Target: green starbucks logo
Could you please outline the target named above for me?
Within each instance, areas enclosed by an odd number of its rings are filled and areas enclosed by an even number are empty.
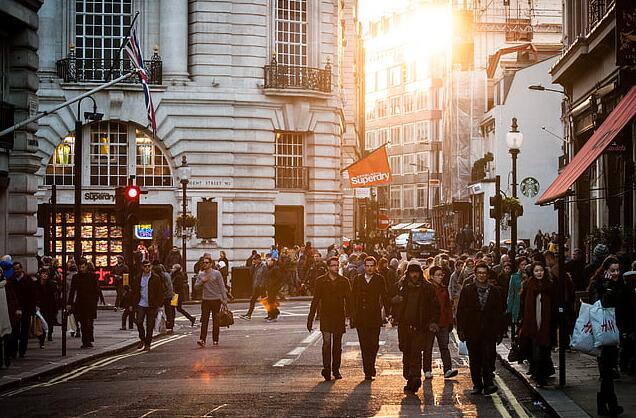
[[[529,198],[533,198],[538,195],[540,189],[540,185],[537,179],[530,177],[526,177],[521,181],[520,186],[521,193],[525,196]]]

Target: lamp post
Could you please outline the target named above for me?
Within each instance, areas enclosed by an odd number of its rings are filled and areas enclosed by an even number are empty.
[[[520,151],[521,146],[523,142],[523,134],[518,130],[517,119],[513,117],[512,122],[511,131],[508,132],[506,136],[506,140],[512,159],[512,197],[517,199],[517,157]],[[514,260],[516,256],[517,232],[517,215],[515,211],[511,215],[512,224],[511,225],[511,258]]]
[[[184,154],[182,157],[182,164],[179,170],[179,174],[180,182],[182,186],[182,223],[184,223],[186,218],[187,210],[187,186],[189,182],[191,175],[191,167],[189,167],[187,162],[187,158]],[[187,235],[185,225],[182,225],[181,231],[182,245],[182,267],[185,274],[187,275],[187,254],[186,245]]]

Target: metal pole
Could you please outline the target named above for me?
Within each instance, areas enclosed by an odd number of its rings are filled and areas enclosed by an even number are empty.
[[[427,168],[427,204],[426,209],[427,217],[427,221],[430,221],[431,216],[430,215],[430,168],[431,167]]]
[[[566,327],[566,308],[565,281],[566,274],[565,269],[565,203],[562,199],[554,203],[558,212],[558,268],[559,276],[558,280],[559,286],[559,340],[559,386],[564,387],[566,383],[566,341],[568,333]]]
[[[51,109],[38,114],[14,125],[0,132],[0,137],[10,133],[22,127],[38,120],[44,117],[85,98],[96,92],[103,90],[128,78],[136,74],[138,72],[134,71],[122,76],[107,83],[97,87],[78,96],[68,100],[62,104],[58,105]],[[79,112],[77,117],[79,118]]]
[[[501,217],[499,216],[495,218],[495,250],[498,255],[500,251],[501,231]],[[496,196],[500,197],[501,191],[501,180],[499,175],[496,175],[495,180],[495,188]]]
[[[187,277],[187,258],[186,239],[187,239],[185,226],[182,225],[182,268]],[[185,220],[187,209],[187,186],[189,181],[186,179],[181,179],[182,189],[182,222],[186,221]]]
[[[511,148],[510,153],[512,157],[512,197],[517,199],[517,157],[519,153],[519,149]],[[516,256],[517,234],[517,219],[516,212],[511,214],[512,225],[511,223],[511,247],[510,245],[511,258],[514,260]]]
[[[82,137],[82,122],[79,120],[81,99],[78,105],[77,119],[75,123],[74,157],[74,255],[75,260],[77,264],[82,256],[81,239],[81,206],[82,184],[82,168],[83,164],[82,157],[83,150]]]
[[[51,201],[50,212],[51,221],[50,225],[52,226],[51,239],[51,254],[53,259],[56,259],[57,255],[56,245],[57,241],[56,232],[57,232],[56,225],[57,200],[57,195],[56,184],[52,184],[51,189],[51,196],[50,203]]]

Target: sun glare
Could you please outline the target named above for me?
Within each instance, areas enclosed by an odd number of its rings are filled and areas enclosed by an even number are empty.
[[[451,13],[447,8],[434,7],[428,7],[425,9],[421,9],[407,21],[396,35],[404,41],[404,58],[408,61],[417,61],[431,57],[445,51],[450,51],[452,42],[453,28],[453,21]]]

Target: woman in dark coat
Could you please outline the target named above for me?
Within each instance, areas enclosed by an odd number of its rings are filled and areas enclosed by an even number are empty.
[[[82,259],[78,264],[79,272],[73,278],[68,303],[67,309],[72,311],[81,328],[82,340],[82,344],[81,348],[89,348],[93,347],[93,322],[97,315],[97,305],[100,293],[100,290],[98,286],[96,274],[88,271],[88,266],[86,260]]]
[[[38,273],[37,298],[37,305],[48,326],[48,341],[52,341],[53,326],[55,325],[58,308],[58,289],[57,282],[49,277],[50,270],[45,268],[41,268]],[[44,348],[44,344],[46,336],[43,332],[39,337],[40,348]]]
[[[530,361],[530,371],[538,384],[541,388],[546,385],[548,377],[555,372],[550,353],[554,342],[553,338],[557,316],[556,312],[557,302],[554,292],[554,288],[547,274],[545,266],[538,262],[533,262],[531,266],[531,276],[523,283],[520,298],[521,303],[520,312],[521,325],[519,335],[530,339],[532,346],[532,353]]]

